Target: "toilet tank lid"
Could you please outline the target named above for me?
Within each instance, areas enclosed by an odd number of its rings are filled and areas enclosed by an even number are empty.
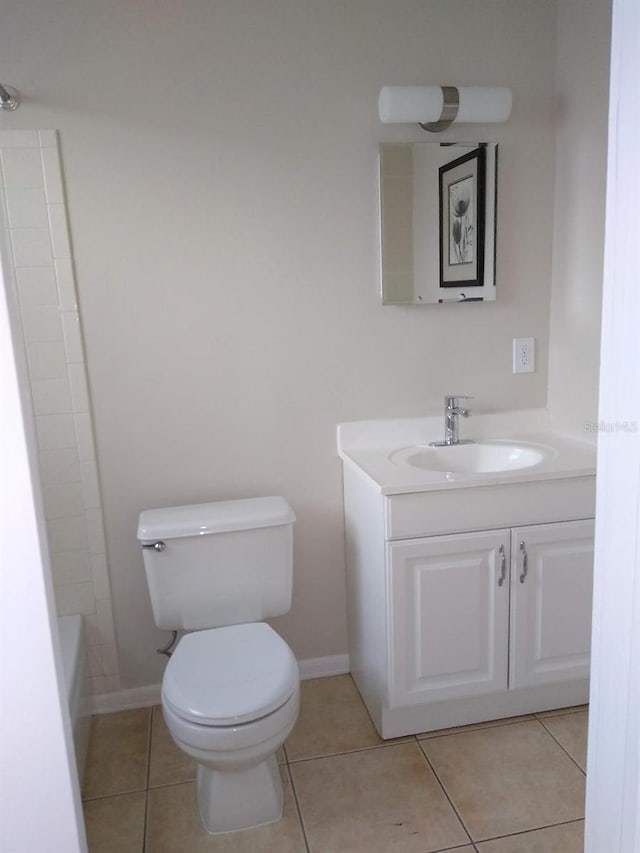
[[[159,539],[169,539],[291,524],[295,521],[295,514],[285,499],[279,495],[259,498],[242,499],[146,510],[140,514],[137,534],[137,538],[142,542]]]

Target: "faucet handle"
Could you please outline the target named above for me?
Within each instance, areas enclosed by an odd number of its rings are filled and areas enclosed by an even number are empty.
[[[473,399],[473,397],[468,395],[446,395],[444,399],[445,401],[445,407],[450,408],[457,408],[460,401]]]

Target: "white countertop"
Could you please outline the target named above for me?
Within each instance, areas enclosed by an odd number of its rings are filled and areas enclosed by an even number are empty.
[[[542,445],[551,451],[543,461],[532,467],[501,473],[456,473],[426,470],[391,460],[391,455],[404,448],[426,446],[431,442],[443,440],[444,417],[436,417],[353,422],[340,424],[337,431],[338,452],[345,465],[352,466],[379,488],[381,494],[388,495],[575,477],[594,476],[596,469],[596,447],[588,433],[579,437],[560,434],[550,429],[548,410],[531,409],[479,415],[459,420],[460,438],[476,440],[502,440]]]

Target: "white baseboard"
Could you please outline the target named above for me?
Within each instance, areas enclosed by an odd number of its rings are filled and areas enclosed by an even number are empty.
[[[92,714],[100,714],[132,709],[147,707],[160,704],[161,700],[161,685],[157,684],[100,694],[96,694],[91,697]]]
[[[339,655],[300,660],[298,662],[301,680],[305,680],[314,678],[350,673],[350,663],[348,654]]]
[[[93,714],[101,714],[124,710],[153,706],[161,703],[161,685],[157,684],[107,693],[97,694],[91,697],[91,709]],[[350,673],[349,654],[339,655],[300,660],[298,662],[301,680]]]

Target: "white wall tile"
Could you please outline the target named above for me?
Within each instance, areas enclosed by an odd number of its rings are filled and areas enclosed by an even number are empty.
[[[48,207],[51,240],[53,248],[53,256],[57,259],[71,259],[71,252],[68,228],[64,204],[49,204]]]
[[[110,587],[107,562],[105,554],[96,554],[91,556],[91,569],[94,588],[94,593],[96,601],[110,598]]]
[[[27,344],[27,349],[29,372],[31,379],[67,379],[67,371],[65,347],[62,343],[54,342],[42,342],[37,341]]]
[[[77,551],[55,553],[51,555],[52,573],[55,585],[87,582],[92,580],[90,557],[88,550],[79,550]],[[95,643],[99,642],[99,636],[97,630],[97,616],[90,616],[95,627]]]
[[[50,204],[64,204],[64,194],[58,150],[54,147],[45,147],[41,149],[42,162],[47,202]]]
[[[49,520],[75,516],[83,516],[85,508],[81,484],[74,483],[67,484],[43,486],[43,494],[45,513],[45,517]],[[85,525],[85,539],[86,537],[86,523]]]
[[[5,196],[10,228],[48,228],[49,224],[44,192],[42,188],[7,188]]]
[[[24,336],[26,342],[64,342],[60,313],[57,305],[24,305],[21,310]]]
[[[104,599],[96,602],[96,609],[98,630],[101,643],[115,642],[115,634],[111,599]]]
[[[91,418],[89,412],[75,414],[75,419],[76,439],[79,458],[81,463],[82,462],[96,459]]]
[[[102,676],[104,674],[103,669],[102,651],[103,647],[102,645],[96,645],[94,646],[90,646],[87,650],[87,668],[90,677]]]
[[[5,187],[42,187],[44,182],[40,152],[39,148],[6,148],[0,152]]]
[[[119,675],[111,675],[103,677],[105,692],[115,692],[121,690],[121,684]]]
[[[39,138],[38,131],[32,130],[2,130],[0,133],[0,147],[5,148],[37,148],[39,145]]]
[[[21,306],[36,305],[58,305],[58,289],[54,270],[50,267],[22,267],[16,270],[16,280]]]
[[[21,313],[27,344],[30,377],[40,455],[40,467],[58,613],[65,614],[83,614],[88,642],[98,652],[90,681],[94,691],[117,690],[120,684],[107,559],[86,374],[67,217],[64,202],[64,186],[55,130],[33,131],[0,131],[0,187],[4,186],[0,204],[6,204]]]
[[[103,676],[97,676],[95,677],[91,677],[87,680],[89,680],[90,690],[91,694],[96,695],[107,692],[107,679]]]
[[[101,498],[99,489],[97,467],[96,462],[92,460],[86,461],[80,463],[82,491],[85,508],[90,509],[99,509],[101,506]]]
[[[87,536],[87,527],[85,521],[84,515],[74,517],[53,519],[48,521],[47,525],[50,550],[54,553],[81,550],[86,550],[88,545]]]
[[[103,672],[106,676],[117,674],[119,670],[118,660],[116,647],[114,643],[106,643],[99,647],[101,651],[102,664],[103,668]]]
[[[75,444],[74,422],[74,418],[72,414],[53,414],[51,415],[44,415],[36,417],[36,427],[38,442],[39,450],[56,450],[73,448]]]
[[[56,130],[50,129],[46,129],[38,131],[39,135],[40,145],[43,147],[57,147],[57,134]]]
[[[103,521],[101,509],[95,508],[91,508],[86,511],[86,518],[89,549],[92,555],[102,554],[106,553],[106,546]]]
[[[78,315],[76,311],[62,311],[61,316],[64,340],[64,346],[66,353],[66,359],[68,363],[75,363],[84,362],[84,355]]]
[[[93,614],[88,614],[84,616],[84,620],[85,637],[87,645],[100,645],[100,640],[97,615]]]
[[[10,230],[14,259],[16,267],[27,266],[49,266],[53,264],[53,253],[49,228],[23,228]]]
[[[77,452],[74,448],[66,450],[58,450],[42,451],[40,454],[40,465],[42,481],[43,485],[56,485],[74,483],[80,483],[80,469],[77,457]]]
[[[92,582],[88,582],[69,584],[62,584],[54,587],[54,591],[59,615],[82,614],[90,614],[95,612],[95,605]]]
[[[73,408],[69,383],[67,379],[44,379],[32,381],[32,397],[35,415],[61,414],[72,412]]]
[[[71,259],[60,258],[55,260],[55,272],[61,309],[64,311],[77,310],[77,300],[73,267]]]
[[[89,404],[88,389],[84,364],[69,364],[68,371],[74,412],[89,412]]]

